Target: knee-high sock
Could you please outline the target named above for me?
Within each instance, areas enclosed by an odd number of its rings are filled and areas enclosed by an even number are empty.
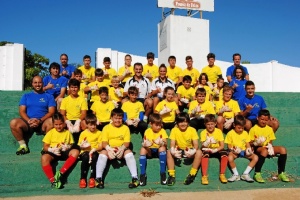
[[[140,174],[142,175],[146,174],[146,172],[147,160],[146,155],[140,155],[140,160],[139,158],[140,166]]]
[[[52,170],[52,166],[50,165],[45,165],[47,166],[42,166],[42,168],[45,174],[50,181],[52,183],[55,179],[54,180],[54,175]]]
[[[166,151],[162,151],[164,152],[159,152],[160,169],[160,173],[165,173],[166,171],[166,159],[167,161]]]
[[[228,157],[227,156],[223,156],[222,158],[221,156],[220,165],[220,174],[225,174],[228,162]]]
[[[262,167],[265,161],[265,157],[259,154],[258,157],[258,161],[255,166],[255,172],[257,173],[261,172]]]
[[[99,154],[96,166],[96,178],[102,178],[103,173],[106,166],[108,157],[107,156],[103,154]]]
[[[201,161],[201,171],[203,176],[207,176],[207,172],[208,168],[209,158],[207,157],[203,157]]]
[[[287,158],[287,154],[280,154],[279,158],[278,159],[278,174],[279,174],[285,171],[285,167]]]
[[[60,171],[62,174],[65,173],[76,161],[78,159],[72,156],[69,156],[68,158],[62,167]]]
[[[137,169],[136,162],[134,156],[132,152],[129,153],[124,156],[124,157],[128,168],[130,172],[132,177],[134,178],[138,178],[137,173]]]

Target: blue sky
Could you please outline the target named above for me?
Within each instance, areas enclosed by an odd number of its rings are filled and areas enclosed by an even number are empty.
[[[24,44],[33,53],[38,53],[50,59],[50,62],[59,62],[59,54],[68,53],[70,63],[82,63],[82,57],[87,54],[94,58],[96,48],[111,48],[118,51],[144,56],[150,51],[158,55],[157,38],[157,25],[161,19],[161,8],[157,8],[157,0],[117,0],[111,1],[85,0],[0,0],[0,41],[7,41]],[[242,60],[247,60],[253,63],[258,63],[276,60],[284,64],[299,67],[300,49],[299,51],[300,37],[299,9],[300,5],[300,0],[215,0],[215,12],[203,12],[203,18],[210,20],[210,50],[216,54],[218,60],[227,61],[232,61],[232,54],[238,52],[242,54]],[[179,11],[175,13],[182,15],[186,11]]]

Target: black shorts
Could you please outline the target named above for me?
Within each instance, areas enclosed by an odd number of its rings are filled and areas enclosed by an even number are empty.
[[[19,118],[24,121],[27,126],[28,130],[29,133],[32,134],[35,132],[38,134],[43,134],[44,136],[45,132],[45,131],[42,130],[42,127],[43,123],[41,123],[38,127],[34,128],[30,127],[29,123],[24,119],[23,118]]]
[[[206,151],[203,151],[202,149],[203,155],[202,157],[217,158],[222,158],[220,157],[228,156],[228,152],[226,150],[222,150],[215,153],[210,153]]]
[[[76,150],[80,151],[80,149],[78,145],[73,144],[71,148],[70,149],[66,151],[62,151],[61,154],[61,156],[58,156],[54,154],[51,152],[46,151],[42,150],[41,153],[42,155],[47,154],[51,155],[54,159],[54,160],[59,161],[59,160],[63,161],[67,160],[69,156],[69,152],[74,149],[78,149]]]

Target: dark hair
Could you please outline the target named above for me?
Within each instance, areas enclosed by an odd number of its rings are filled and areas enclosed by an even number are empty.
[[[108,57],[104,57],[103,62],[111,62],[111,59]]]
[[[245,126],[246,122],[246,121],[245,117],[239,114],[235,116],[234,119],[234,125],[236,125]]]
[[[86,124],[91,124],[95,125],[97,123],[97,119],[95,115],[96,114],[87,114],[85,118]]]
[[[124,112],[121,108],[114,108],[111,112],[111,117],[116,116],[122,116],[123,118]]]
[[[266,116],[270,117],[270,113],[269,110],[263,109],[258,112],[258,117],[262,116]]]
[[[55,113],[52,117],[52,122],[54,123],[55,120],[62,120],[60,121],[64,122],[64,118],[62,114],[60,113]]]
[[[208,123],[209,122],[214,122],[215,124],[216,120],[215,115],[213,114],[206,114],[204,118],[204,124]]]
[[[245,88],[248,86],[252,85],[255,86],[254,82],[250,80],[248,80],[245,84]]]
[[[166,65],[163,63],[159,66],[159,71],[162,67],[163,68],[167,69]]]
[[[192,56],[186,56],[185,61],[186,59],[186,61],[191,59],[192,61]]]
[[[128,94],[136,94],[134,93],[138,94],[138,88],[134,86],[130,86],[128,89]]]
[[[62,56],[66,56],[68,60],[68,55],[64,53],[63,52],[60,56],[61,59]]]
[[[162,120],[161,116],[157,113],[153,113],[149,115],[149,123],[158,124],[162,124]]]
[[[209,53],[207,56],[207,60],[211,59],[209,58],[214,58],[215,60],[215,54],[213,53]]]
[[[201,73],[199,76],[198,80],[201,85],[202,76],[204,76],[207,83],[208,81],[208,77],[206,73]]]
[[[202,94],[206,95],[206,90],[203,88],[198,88],[195,93],[196,98],[199,94]]]
[[[186,74],[183,78],[182,82],[189,81],[191,82],[192,80],[191,76],[187,75]]]
[[[80,81],[74,78],[71,78],[69,81],[68,85],[69,87],[73,86],[77,86],[80,90]]]
[[[95,76],[103,76],[104,75],[104,71],[100,68],[97,68],[95,71]]]
[[[246,74],[243,67],[241,65],[237,65],[234,69],[233,74],[234,77],[236,77],[236,72],[239,68],[242,72],[242,79],[245,79]]]
[[[152,52],[148,52],[147,55],[147,59],[152,58],[154,59],[155,58],[155,54]]]
[[[217,82],[219,82],[221,80],[225,81],[224,80],[224,78],[223,77],[219,77],[218,79],[217,77]]]
[[[168,61],[171,59],[175,59],[176,62],[176,57],[172,55],[170,57],[169,55]]]
[[[190,120],[188,113],[184,112],[182,112],[177,115],[176,116],[176,122],[177,124],[183,122],[188,122],[189,124]]]
[[[171,90],[175,91],[176,90],[172,87],[170,86],[166,86],[168,87],[164,88],[163,93],[163,98],[165,98],[165,94],[169,91],[167,90]]]
[[[134,68],[135,70],[136,66],[141,66],[143,71],[143,64],[139,62],[136,63],[134,63]]]
[[[234,91],[232,87],[228,85],[224,85],[223,90],[223,94],[227,91],[231,91],[232,93],[232,95]]]
[[[233,53],[232,59],[233,57],[233,61],[235,56],[239,56],[241,60],[241,54],[237,53],[235,53],[234,55]]]
[[[85,59],[90,59],[91,61],[91,57],[88,55],[86,55],[83,57],[83,61]]]
[[[132,58],[130,54],[126,54],[124,58],[128,57]]]
[[[79,69],[75,69],[74,74],[75,75],[82,75],[82,71]]]
[[[60,65],[58,63],[54,62],[52,62],[49,67],[49,72],[51,72],[51,69],[54,68],[58,68],[59,74],[60,72]]]
[[[109,89],[105,86],[101,87],[99,89],[99,95],[102,93],[104,93],[108,95],[109,91]]]

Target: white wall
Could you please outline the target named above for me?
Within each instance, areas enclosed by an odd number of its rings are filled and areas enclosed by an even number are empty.
[[[7,44],[4,46],[0,46],[0,90],[23,90],[24,74],[24,45],[15,43],[16,44]]]

